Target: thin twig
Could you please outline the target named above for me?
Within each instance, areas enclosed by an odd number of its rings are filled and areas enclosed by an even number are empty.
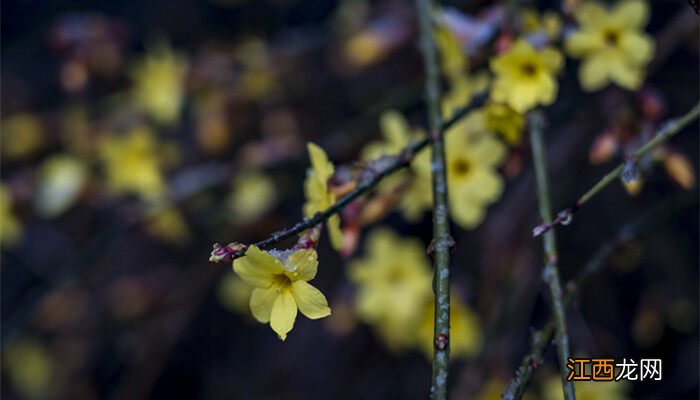
[[[409,165],[419,152],[427,147],[433,140],[432,134],[422,139],[412,142],[403,149],[398,156],[388,157],[387,162],[377,163],[382,165],[381,169],[374,170],[358,183],[357,187],[338,200],[333,205],[309,218],[306,218],[289,228],[275,232],[265,239],[250,244],[262,248],[272,245],[296,235],[325,221],[332,216],[340,212],[353,201],[368,192],[387,176]],[[232,243],[224,247],[216,246],[210,260],[216,262],[230,262],[234,259],[243,255],[247,247],[236,243]],[[441,131],[445,132],[470,112],[484,104],[487,99],[487,95],[481,95],[473,99],[472,103],[460,109],[447,121],[442,124]]]
[[[605,261],[619,249],[636,239],[644,233],[642,228],[649,230],[656,226],[651,220],[659,220],[667,218],[679,210],[692,204],[697,204],[697,197],[690,200],[685,195],[680,202],[676,199],[657,206],[642,217],[633,222],[627,224],[620,229],[614,238],[601,246],[580,270],[576,277],[565,284],[566,293],[563,297],[564,308],[568,306],[579,295],[581,291],[605,266]],[[522,398],[534,372],[543,361],[544,352],[552,340],[555,329],[555,319],[552,315],[543,328],[531,334],[531,351],[524,356],[519,367],[514,376],[508,383],[501,397],[506,400],[518,400]]]
[[[620,177],[627,168],[633,167],[638,160],[647,153],[662,143],[674,136],[700,115],[700,103],[681,117],[667,121],[658,129],[654,138],[626,157],[626,161],[622,163],[606,175],[600,180],[589,190],[578,199],[574,204],[558,213],[555,220],[550,223],[544,223],[538,226],[533,229],[533,236],[538,236],[545,233],[553,227],[559,224],[568,225],[572,220],[574,213],[611,183]]]
[[[544,248],[546,259],[546,264],[542,275],[549,286],[552,299],[552,306],[555,324],[555,338],[565,400],[575,400],[573,383],[567,379],[567,361],[569,357],[569,342],[566,327],[566,319],[558,268],[558,256],[554,230],[550,229],[544,236]],[[546,169],[546,160],[542,135],[543,123],[543,116],[538,112],[534,112],[530,117],[530,125],[531,143],[536,180],[540,216],[545,224],[551,223],[552,216]]]
[[[449,229],[449,214],[447,200],[447,185],[445,151],[441,117],[438,56],[433,34],[432,4],[431,0],[416,0],[417,11],[420,27],[420,41],[426,75],[425,92],[428,114],[428,125],[432,144],[431,161],[433,201],[433,237],[430,247],[434,263],[434,272],[433,287],[435,295],[434,330],[434,352],[432,372],[431,398],[435,400],[447,400],[448,386],[450,318],[450,300],[449,277],[450,252],[454,244]]]

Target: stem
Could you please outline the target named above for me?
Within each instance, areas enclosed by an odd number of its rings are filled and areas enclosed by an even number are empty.
[[[621,228],[614,239],[605,243],[580,270],[576,277],[565,284],[566,292],[563,301],[565,307],[569,305],[580,293],[582,289],[604,268],[606,260],[618,249],[623,247],[637,238],[643,233],[641,228],[645,226],[648,232],[657,224],[648,223],[653,219],[665,219],[679,210],[692,204],[697,204],[697,198],[692,201],[683,200],[671,202],[681,204],[671,204],[667,202],[657,206],[646,215],[635,222],[629,223]],[[502,398],[506,400],[518,400],[522,398],[534,372],[543,360],[544,353],[554,334],[555,326],[555,321],[552,315],[543,328],[531,334],[531,351],[524,356],[519,367],[514,376],[506,386]]]
[[[434,350],[431,395],[432,399],[441,400],[447,399],[448,386],[450,315],[450,300],[449,277],[450,251],[454,244],[449,229],[449,214],[447,200],[447,185],[444,140],[440,109],[440,97],[438,56],[433,37],[432,0],[416,0],[417,12],[420,25],[420,42],[426,74],[425,92],[428,111],[428,125],[432,143],[432,155],[431,160],[433,200],[433,237],[430,248],[433,254],[434,266],[434,277],[433,282],[435,297],[434,336]]]
[[[565,400],[575,400],[573,383],[567,379],[567,361],[569,357],[569,342],[566,327],[566,320],[558,268],[558,257],[554,230],[550,229],[544,236],[544,249],[547,261],[543,274],[544,280],[548,283],[551,294],[554,319],[555,338]],[[543,116],[536,112],[531,115],[530,121],[531,129],[530,128],[534,167],[536,175],[537,193],[540,215],[544,223],[551,224],[552,216],[546,169],[546,163],[542,132]]]
[[[611,183],[620,177],[627,163],[634,163],[650,151],[677,134],[700,115],[700,102],[684,115],[678,118],[670,120],[662,124],[656,133],[655,137],[627,157],[625,162],[621,164],[607,174],[590,189],[585,193],[571,206],[558,213],[556,218],[553,222],[540,225],[533,229],[533,236],[538,236],[548,231],[554,226],[558,224],[568,224],[576,211],[600,192]]]

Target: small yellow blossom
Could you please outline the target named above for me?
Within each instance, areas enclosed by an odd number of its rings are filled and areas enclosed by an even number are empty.
[[[473,356],[480,347],[482,342],[481,326],[477,314],[466,305],[462,303],[457,296],[452,295],[450,301],[450,334],[449,338],[450,352],[451,359],[467,358]],[[432,358],[434,350],[434,303],[432,300],[425,308],[424,316],[417,332],[420,348],[428,358]]]
[[[4,185],[0,185],[0,245],[3,247],[11,246],[18,242],[22,234],[22,226],[20,220],[12,213],[12,202],[10,194],[8,190]]]
[[[155,207],[150,212],[147,218],[146,224],[146,228],[149,233],[166,241],[177,244],[183,244],[187,242],[190,236],[190,233],[186,222],[179,210],[173,206],[164,206],[160,205]]]
[[[524,125],[524,116],[506,105],[492,102],[489,102],[484,108],[486,120],[485,123],[488,129],[501,135],[508,144],[515,145],[519,143],[521,139],[521,135]]]
[[[166,45],[161,44],[149,53],[132,68],[131,75],[134,83],[132,95],[136,104],[152,117],[156,121],[163,124],[173,124],[179,117],[183,99],[184,83],[186,64],[183,58],[175,53]]]
[[[104,166],[108,187],[116,193],[125,194],[135,194],[146,200],[156,200],[165,193],[165,185],[158,161],[158,145],[151,130],[145,126],[140,126],[123,135],[108,137],[100,143],[99,153]]]
[[[587,1],[579,7],[575,14],[581,29],[570,35],[566,41],[566,50],[573,57],[583,59],[578,73],[583,88],[587,91],[594,91],[604,87],[611,82],[626,89],[631,90],[639,88],[644,80],[644,68],[651,61],[654,51],[654,43],[651,37],[645,34],[643,30],[649,18],[649,10],[646,2],[639,0],[624,0],[617,3],[612,9],[608,10],[602,5],[594,1]]]
[[[33,339],[20,339],[15,343],[11,344],[4,355],[3,364],[10,382],[23,398],[32,399],[50,398],[52,383],[56,370],[55,365],[47,348],[39,342]]]
[[[491,98],[496,102],[506,103],[516,111],[522,113],[539,105],[549,105],[553,103],[557,94],[557,82],[554,75],[562,68],[563,58],[559,52],[551,48],[536,49],[523,39],[519,39],[504,53],[491,60],[490,66],[496,76],[491,89]]]
[[[366,256],[353,261],[348,269],[349,279],[357,285],[356,307],[359,318],[365,322],[374,326],[390,349],[395,350],[410,347],[416,342],[415,330],[421,320],[423,307],[432,297],[432,277],[430,266],[423,244],[419,240],[402,238],[387,229],[377,229],[368,234]]]
[[[335,195],[328,187],[328,182],[334,173],[334,166],[328,159],[327,155],[323,149],[312,143],[308,143],[307,148],[311,162],[312,168],[308,169],[306,178],[304,184],[305,195],[307,200],[304,206],[304,216],[311,217],[315,214],[323,211],[334,204],[336,200]],[[334,215],[327,220],[327,224],[330,241],[333,248],[337,250],[341,249],[343,245],[342,233],[340,227],[340,216]]]
[[[43,128],[40,120],[37,116],[30,114],[17,114],[4,119],[0,125],[0,142],[2,145],[0,148],[2,155],[8,160],[16,160],[28,157],[44,145]]]
[[[253,221],[264,214],[275,204],[277,195],[277,188],[274,181],[267,175],[261,172],[255,171],[243,173],[236,177],[232,185],[233,190],[229,197],[228,204],[235,220],[240,223],[244,223]]]
[[[627,394],[631,388],[628,382],[624,381],[596,382],[597,381],[578,381],[573,383],[577,399],[582,400],[628,400],[632,398]],[[543,400],[560,400],[564,399],[562,388],[561,378],[557,377],[550,377],[544,382],[543,389]]]
[[[264,252],[255,246],[250,246],[244,256],[233,261],[233,269],[246,283],[254,287],[250,300],[250,308],[255,319],[262,323],[269,323],[281,340],[285,340],[288,334],[293,327],[298,311],[310,319],[318,319],[330,315],[331,311],[324,295],[308,282],[316,276],[318,263],[316,250],[312,249]]]
[[[541,32],[545,34],[550,41],[555,40],[560,36],[562,24],[560,17],[556,13],[549,11],[540,14],[536,9],[527,7],[523,9],[522,16],[522,33],[527,34],[536,34]]]
[[[72,206],[78,198],[88,178],[88,169],[81,161],[74,157],[69,155],[56,155],[43,162],[39,170],[38,185],[37,193],[34,199],[34,204],[38,214],[42,216],[51,218],[60,215]]]
[[[250,300],[252,292],[254,289],[234,273],[227,273],[220,281],[218,286],[217,293],[218,300],[221,305],[228,310],[231,311],[246,315],[250,315]]]

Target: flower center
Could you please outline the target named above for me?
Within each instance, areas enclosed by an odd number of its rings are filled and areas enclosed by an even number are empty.
[[[470,165],[468,161],[462,158],[455,160],[452,164],[452,170],[455,176],[458,177],[462,177],[466,175],[467,175],[470,170]]]
[[[521,71],[524,75],[528,77],[532,77],[536,74],[537,70],[536,66],[532,63],[531,62],[527,62],[521,65]]]
[[[620,36],[618,32],[611,30],[609,30],[604,32],[604,40],[607,45],[613,47],[617,46],[619,42]]]

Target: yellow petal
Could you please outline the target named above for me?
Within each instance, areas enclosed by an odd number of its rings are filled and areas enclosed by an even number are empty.
[[[600,25],[608,20],[606,9],[599,3],[594,1],[587,1],[579,7],[575,14],[576,20],[583,26],[595,27]]]
[[[382,133],[387,142],[387,147],[391,155],[395,155],[410,141],[410,128],[404,116],[396,110],[389,110],[381,114],[380,121],[380,125]]]
[[[572,33],[565,41],[565,50],[573,57],[580,58],[604,48],[605,44],[600,34],[584,31]]]
[[[234,271],[247,283],[252,286],[260,288],[268,288],[273,285],[275,275],[282,274],[284,270],[280,260],[252,245],[247,251],[245,256],[234,260],[233,265]]]
[[[327,223],[327,227],[329,235],[330,242],[333,249],[338,250],[342,249],[343,245],[343,237],[342,232],[340,226],[340,218],[338,215],[334,215],[328,219]]]
[[[250,299],[249,304],[252,315],[261,323],[269,323],[273,306],[275,301],[280,294],[279,287],[278,285],[274,285],[266,289],[260,288],[253,289]]]
[[[465,229],[470,229],[479,225],[485,216],[485,209],[483,204],[475,202],[468,198],[466,199],[460,196],[456,196],[449,192],[448,198],[449,202],[450,214],[455,223]]]
[[[632,66],[622,62],[611,64],[610,75],[611,80],[623,88],[630,90],[634,90],[639,88],[643,82],[643,72],[641,68]]]
[[[652,39],[646,35],[643,35],[635,33],[627,33],[621,36],[619,45],[625,52],[630,61],[640,65],[644,65],[651,61],[654,53],[654,43]]]
[[[582,63],[579,70],[579,79],[584,90],[589,91],[596,91],[606,86],[609,82],[609,76],[608,67],[605,59],[605,55],[597,55],[584,60]]]
[[[613,20],[622,26],[632,29],[640,29],[647,25],[649,17],[649,9],[646,3],[640,0],[625,0],[616,4],[611,13],[611,16]]]
[[[551,48],[544,48],[540,53],[541,58],[544,63],[548,69],[552,72],[557,72],[561,70],[563,63],[563,58],[560,52],[555,50]]]
[[[316,251],[313,249],[302,249],[296,251],[286,259],[285,264],[285,274],[293,281],[301,280],[306,281],[312,280],[315,276],[317,272],[318,260]]]
[[[293,327],[297,313],[297,306],[293,296],[289,290],[283,290],[276,299],[272,308],[270,319],[270,326],[278,335],[280,339],[284,341],[288,333]]]
[[[301,313],[310,319],[318,319],[330,315],[331,311],[324,295],[318,289],[304,281],[297,281],[292,283],[292,287],[291,291],[295,301]]]
[[[314,174],[318,180],[325,182],[333,175],[334,171],[333,164],[328,159],[326,152],[316,144],[309,142],[307,148],[310,158]]]

